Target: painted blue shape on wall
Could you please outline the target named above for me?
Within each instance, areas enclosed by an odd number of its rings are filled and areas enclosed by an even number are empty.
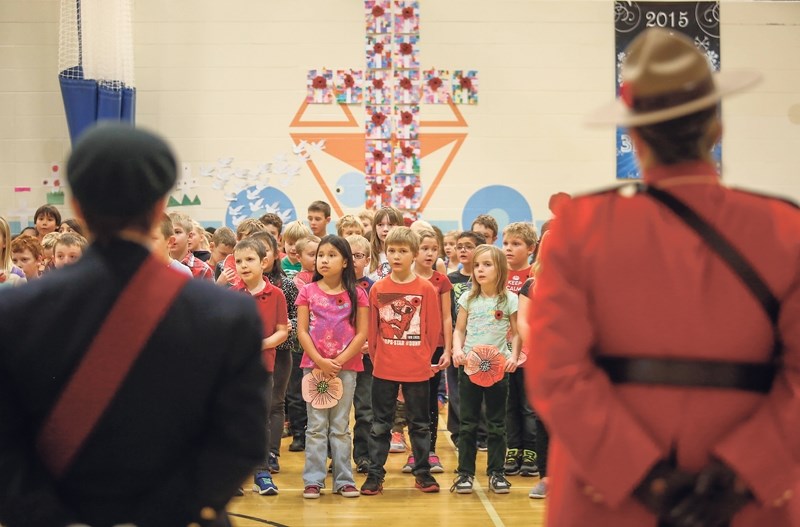
[[[531,222],[533,218],[530,206],[525,198],[516,190],[510,187],[501,185],[492,185],[481,189],[476,192],[467,200],[462,215],[462,225],[464,229],[469,229],[474,219],[481,214],[489,214],[497,220],[499,229],[498,238],[495,245],[502,246],[502,231],[505,226],[514,222]]]
[[[363,207],[365,202],[366,183],[364,174],[357,172],[348,172],[339,177],[336,183],[335,191],[337,198],[341,204],[347,207]]]
[[[278,214],[283,220],[285,224],[297,219],[295,206],[286,194],[274,187],[269,186],[261,188],[252,185],[242,190],[236,195],[236,199],[229,202],[225,215],[225,225],[235,230],[236,226],[242,221],[248,218],[257,218],[268,212]]]

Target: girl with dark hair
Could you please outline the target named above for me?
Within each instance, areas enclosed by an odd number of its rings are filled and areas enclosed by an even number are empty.
[[[358,497],[350,461],[352,444],[349,427],[349,416],[354,393],[357,372],[363,371],[361,349],[366,339],[368,328],[368,298],[363,289],[357,286],[351,249],[346,240],[338,236],[328,235],[321,240],[317,250],[315,270],[312,282],[303,287],[296,301],[298,313],[298,338],[304,350],[301,366],[306,374],[303,383],[312,374],[330,383],[336,376],[341,382],[340,398],[331,407],[321,408],[312,401],[307,404],[308,422],[306,432],[305,464],[303,472],[304,488],[303,497],[310,499],[318,498],[325,483],[327,454],[330,449],[333,468],[333,491],[345,497]]]

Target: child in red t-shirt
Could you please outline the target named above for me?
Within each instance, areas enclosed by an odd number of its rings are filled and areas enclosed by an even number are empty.
[[[453,287],[447,276],[434,269],[439,253],[439,245],[438,238],[433,230],[423,229],[416,232],[420,238],[419,251],[414,266],[414,273],[421,278],[429,280],[439,294],[439,301],[442,317],[442,326],[435,351],[431,361],[432,376],[429,383],[429,402],[431,445],[429,459],[432,473],[443,473],[444,469],[436,453],[437,433],[439,420],[438,393],[442,372],[449,366],[451,358],[452,338],[451,292]],[[411,468],[415,461],[413,457],[409,456],[406,467]]]
[[[283,292],[263,279],[263,273],[268,262],[265,245],[256,239],[245,239],[236,244],[233,254],[237,273],[244,285],[240,290],[250,293],[254,298],[264,326],[264,338],[262,342],[262,349],[264,364],[268,374],[268,382],[265,388],[267,408],[271,407],[272,380],[275,358],[275,348],[288,338],[288,321],[286,301]],[[268,467],[268,458],[257,470],[254,477],[254,492],[264,495],[278,495],[278,489],[272,480]],[[265,425],[267,433],[267,445],[269,448],[269,421]]]
[[[430,451],[429,381],[433,373],[431,362],[442,328],[441,308],[438,301],[439,293],[429,281],[415,275],[411,268],[419,248],[419,237],[408,228],[398,226],[390,230],[385,240],[387,263],[391,271],[390,275],[374,284],[370,292],[369,351],[374,366],[372,387],[373,419],[369,440],[370,462],[369,474],[361,489],[361,494],[372,495],[381,492],[385,473],[384,465],[388,456],[391,432],[400,386],[404,394],[406,415],[415,463],[413,470],[417,488],[424,492],[439,492],[439,485],[430,473]]]

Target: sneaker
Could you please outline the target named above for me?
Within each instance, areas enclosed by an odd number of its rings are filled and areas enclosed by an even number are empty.
[[[305,487],[302,496],[306,499],[316,499],[320,498],[321,494],[320,487],[316,485],[309,485]]]
[[[529,450],[525,449],[527,450],[523,450],[522,461],[520,468],[520,475],[524,477],[530,477],[537,476],[539,473],[538,466],[536,462],[536,454],[533,450]]]
[[[269,472],[258,472],[254,477],[255,482],[253,490],[261,495],[277,495],[279,491],[272,479]]]
[[[504,473],[507,475],[516,475],[520,473],[520,456],[519,449],[515,448],[510,448],[507,452],[504,465]]]
[[[438,394],[437,399],[438,405],[438,409],[439,411],[443,410],[443,409],[447,403],[447,399],[446,395],[442,394]]]
[[[489,486],[490,490],[497,494],[505,494],[510,492],[511,485],[502,473],[491,475],[489,481]]]
[[[473,482],[474,478],[466,474],[459,474],[450,489],[451,494],[454,490],[457,494],[471,494],[473,490]]]
[[[375,495],[381,493],[383,488],[383,482],[376,476],[370,474],[367,477],[363,485],[361,486],[360,493],[366,495]]]
[[[486,440],[481,440],[479,439],[476,443],[477,450],[480,451],[487,451],[488,449],[488,445]]]
[[[439,457],[435,453],[431,452],[429,456],[430,472],[433,473],[443,473],[444,469],[440,461]]]
[[[305,438],[300,436],[295,436],[288,449],[289,451],[294,452],[305,451]]]
[[[428,472],[423,472],[416,475],[415,478],[415,487],[425,493],[435,493],[439,492],[440,488],[439,484],[432,475]]]
[[[280,466],[277,455],[271,452],[268,459],[268,468],[270,473],[276,474],[280,472]]]
[[[339,494],[344,497],[349,498],[355,498],[360,496],[360,492],[354,485],[346,484],[339,488],[335,493]]]
[[[241,497],[245,495],[244,489],[241,487],[239,487],[235,495],[237,497]]]
[[[402,431],[392,432],[389,453],[401,453],[406,451],[406,446],[405,439],[404,435]]]
[[[289,422],[287,419],[284,423],[282,431],[282,438],[290,437],[291,433],[289,429]]]
[[[408,457],[407,462],[402,468],[402,472],[405,473],[410,473],[412,472],[415,465],[415,460],[413,455]]]
[[[531,490],[529,493],[529,497],[535,499],[543,499],[547,497],[548,483],[546,479],[541,479]]]
[[[368,474],[369,470],[370,462],[368,459],[362,458],[356,462],[357,467],[356,469],[357,473],[364,474]]]

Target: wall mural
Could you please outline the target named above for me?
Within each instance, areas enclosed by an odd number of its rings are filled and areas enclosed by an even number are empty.
[[[285,191],[300,174],[301,166],[306,165],[322,193],[307,199],[325,199],[338,217],[358,207],[378,208],[389,205],[399,208],[409,218],[421,217],[468,136],[468,124],[458,105],[476,105],[479,100],[479,75],[477,70],[422,68],[420,61],[420,3],[416,0],[365,0],[365,69],[313,67],[307,71],[305,96],[289,126],[289,134],[294,145],[292,152],[280,154],[271,162],[259,164],[258,169],[238,167],[232,158],[221,158],[214,164],[199,166],[199,176],[213,178],[212,188],[223,193],[228,202],[223,224],[234,227],[244,219],[274,211],[288,221],[303,217]],[[445,230],[467,227],[477,214],[489,213],[497,218],[501,228],[511,221],[532,221],[530,206],[521,195],[509,187],[490,185],[475,191],[463,210],[462,217],[432,222]],[[201,204],[194,190],[198,181],[187,167],[169,204],[174,207],[188,207]],[[420,119],[420,104],[439,106],[436,119]],[[363,126],[355,116],[363,114]]]

